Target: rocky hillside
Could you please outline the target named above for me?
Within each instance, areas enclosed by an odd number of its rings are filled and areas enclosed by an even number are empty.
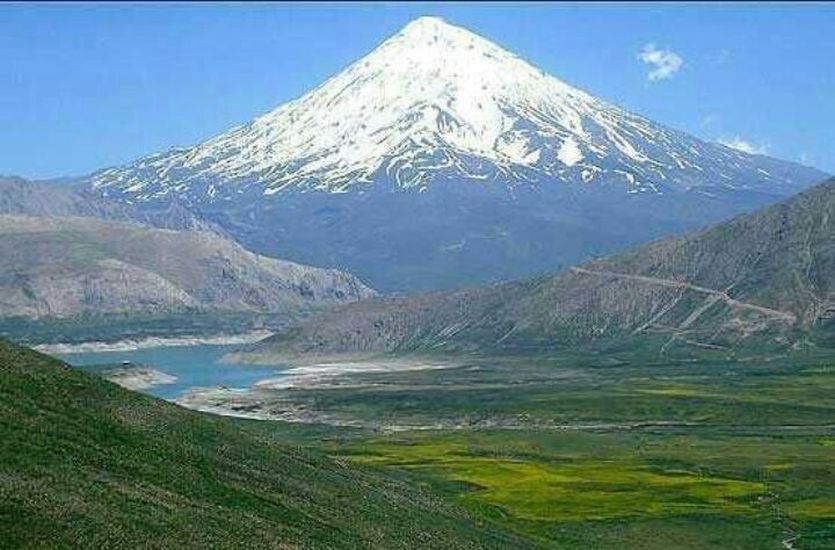
[[[835,182],[830,180],[779,204],[690,235],[662,239],[627,252],[581,265],[552,276],[449,292],[369,301],[331,311],[266,340],[251,351],[250,360],[269,361],[277,357],[358,352],[405,351],[430,351],[543,352],[599,342],[652,342],[657,349],[698,348],[729,350],[746,343],[760,342],[766,345],[785,346],[814,335],[830,335],[835,329]]]
[[[288,312],[307,307],[352,302],[371,296],[373,292],[352,275],[336,270],[320,269],[257,255],[214,233],[205,231],[172,231],[134,224],[79,217],[41,217],[0,215],[0,316],[41,319],[113,314],[140,315],[186,312],[234,312],[273,313]]]

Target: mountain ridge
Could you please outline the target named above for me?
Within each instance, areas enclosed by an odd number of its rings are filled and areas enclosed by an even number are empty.
[[[89,217],[115,221],[132,222],[166,229],[205,230],[224,234],[222,228],[209,222],[178,203],[172,203],[156,208],[140,208],[129,203],[112,200],[101,196],[74,179],[55,181],[44,181],[32,180],[16,176],[0,176],[0,214],[53,217]]]
[[[822,337],[825,342],[835,330],[835,206],[835,178],[781,203],[688,235],[663,238],[631,250],[574,267],[559,274],[527,280],[410,297],[384,298],[339,308],[288,329],[252,347],[249,360],[268,361],[273,357],[298,357],[347,353],[422,352],[543,353],[626,339],[634,348],[653,340],[659,353],[669,349],[713,349],[733,354],[734,349],[754,345],[784,349]]]
[[[254,254],[228,239],[210,231],[160,229],[134,223],[110,221],[89,217],[48,217],[0,215],[0,254],[6,261],[0,273],[0,316],[33,319],[65,318],[81,315],[186,313],[191,312],[285,313],[319,305],[326,305],[372,296],[373,292],[352,275],[339,271],[316,268]]]

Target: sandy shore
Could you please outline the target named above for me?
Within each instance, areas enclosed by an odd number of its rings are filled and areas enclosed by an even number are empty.
[[[459,364],[411,359],[381,359],[370,361],[331,362],[294,367],[283,372],[281,376],[261,380],[246,389],[217,387],[192,388],[182,394],[175,402],[185,407],[221,415],[257,419],[307,423],[322,423],[334,425],[361,427],[364,423],[343,418],[338,418],[302,407],[290,400],[288,391],[295,388],[364,387],[370,385],[360,377],[365,374],[402,372],[422,370],[433,370],[455,368]]]
[[[329,362],[295,367],[285,370],[280,377],[262,380],[255,383],[253,387],[259,389],[287,389],[297,387],[321,387],[331,385],[338,382],[336,378],[349,375],[402,372],[420,370],[434,370],[451,368],[458,365],[412,360],[401,360],[392,359],[386,360],[339,362]]]
[[[168,338],[160,337],[151,337],[140,339],[128,339],[115,342],[103,342],[63,343],[43,344],[32,347],[41,353],[53,354],[95,353],[104,352],[120,352],[159,347],[176,347],[200,345],[229,345],[254,343],[271,335],[270,331],[255,331],[241,334]]]
[[[176,383],[177,377],[150,367],[142,366],[130,366],[122,368],[116,368],[101,375],[106,379],[125,388],[133,390],[144,390],[155,386]]]

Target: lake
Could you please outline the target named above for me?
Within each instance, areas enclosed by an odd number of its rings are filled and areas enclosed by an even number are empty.
[[[58,354],[61,359],[72,365],[116,364],[126,361],[149,366],[177,377],[177,382],[148,388],[142,392],[164,399],[174,400],[187,390],[196,387],[210,387],[225,386],[231,388],[247,388],[256,381],[277,376],[283,372],[285,368],[243,364],[221,363],[220,359],[226,354],[235,350],[238,345],[196,345],[192,346],[158,347],[126,351]]]

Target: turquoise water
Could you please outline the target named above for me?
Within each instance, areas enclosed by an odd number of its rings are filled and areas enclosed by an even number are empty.
[[[190,346],[152,348],[129,351],[63,354],[58,356],[71,365],[111,364],[126,361],[150,366],[166,373],[176,376],[178,380],[172,384],[155,386],[141,391],[165,399],[174,399],[190,388],[226,386],[232,388],[246,388],[258,380],[274,377],[281,374],[284,368],[221,363],[219,358],[239,347],[234,345],[198,345]]]

